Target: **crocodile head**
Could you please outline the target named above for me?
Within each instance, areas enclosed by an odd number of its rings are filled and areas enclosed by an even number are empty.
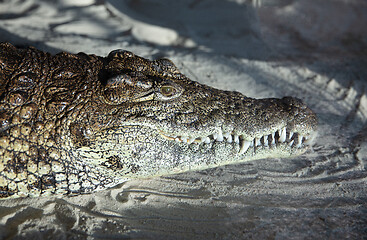
[[[131,178],[148,177],[206,168],[263,158],[273,158],[294,156],[303,153],[312,142],[316,132],[317,117],[301,100],[292,97],[261,99],[253,99],[236,92],[218,90],[193,81],[182,75],[171,61],[164,59],[152,61],[136,56],[130,52],[118,50],[111,52],[106,58],[93,55],[61,53],[54,56],[35,49],[17,49],[9,44],[0,44],[0,198],[12,196],[35,196],[52,193],[82,193],[110,187]]]
[[[89,127],[88,146],[79,148],[80,154],[87,158],[102,159],[102,153],[108,151],[104,156],[105,166],[115,167],[116,161],[121,164],[119,171],[125,171],[124,175],[131,177],[145,177],[206,168],[262,158],[271,158],[295,156],[303,153],[312,142],[316,133],[317,119],[315,115],[301,100],[292,97],[261,99],[249,98],[238,92],[220,90],[192,81],[180,72],[170,60],[164,59],[153,61],[146,60],[126,51],[117,50],[110,53],[106,59],[107,63],[104,69],[100,98],[95,105],[96,111],[91,110],[92,115]],[[99,149],[101,154],[95,154]]]

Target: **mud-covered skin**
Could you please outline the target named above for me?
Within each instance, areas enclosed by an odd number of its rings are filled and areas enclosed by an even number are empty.
[[[314,135],[317,125],[316,115],[298,99],[289,97],[278,99],[251,99],[237,92],[222,91],[192,81],[178,71],[170,60],[151,61],[122,50],[113,51],[106,58],[93,55],[61,53],[53,56],[33,48],[19,49],[4,42],[0,47],[0,198],[54,194],[83,193],[107,188],[132,178],[147,177],[205,168],[261,158],[293,156],[304,152]]]

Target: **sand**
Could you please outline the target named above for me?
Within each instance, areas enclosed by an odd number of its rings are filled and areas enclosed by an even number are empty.
[[[260,1],[228,0],[176,1],[160,0],[119,1],[87,0],[68,1],[5,0],[0,2],[0,41],[8,41],[19,46],[31,45],[53,53],[61,51],[83,52],[107,55],[111,50],[122,48],[151,59],[166,57],[172,59],[182,72],[194,80],[220,89],[235,90],[255,98],[294,96],[303,99],[319,116],[319,134],[313,149],[302,156],[285,159],[265,159],[200,171],[148,179],[129,181],[112,189],[80,196],[54,196],[0,201],[0,239],[186,239],[367,239],[367,124],[367,98],[365,93],[367,74],[367,5],[364,1],[324,0],[266,0]]]

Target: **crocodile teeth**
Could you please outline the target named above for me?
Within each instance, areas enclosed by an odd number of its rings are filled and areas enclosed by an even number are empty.
[[[249,142],[251,141],[243,141],[242,144],[241,148],[239,152],[240,155],[246,152],[250,146],[252,142],[253,141]]]
[[[226,138],[228,143],[232,143],[233,142],[233,138],[231,134],[229,133],[231,132],[227,132],[223,134],[223,137]]]
[[[286,144],[290,147],[295,148],[301,148],[307,145],[311,145],[317,133],[312,133],[309,135],[303,136],[297,132],[289,131],[287,133],[287,127],[282,128],[267,135],[264,135],[260,137],[255,137],[251,140],[246,140],[245,135],[239,135],[229,132],[223,132],[220,130],[216,133],[206,136],[200,137],[180,136],[167,134],[162,131],[160,131],[161,134],[165,139],[175,141],[179,143],[194,144],[192,143],[199,144],[203,143],[208,144],[216,142],[223,142],[222,144],[230,143],[239,146],[239,154],[243,154],[247,152],[249,148],[261,149],[261,147],[276,147],[280,144]]]
[[[187,142],[189,144],[193,143],[194,142],[196,138],[192,137],[193,138],[189,138]]]
[[[298,148],[300,148],[302,143],[303,136],[302,135],[298,135],[298,142],[296,146]]]
[[[264,139],[264,146],[268,146],[268,136],[267,135],[263,137]]]
[[[261,144],[260,139],[256,138],[254,140],[254,145],[256,146],[260,146]]]
[[[289,134],[289,139],[290,141],[294,133],[291,131]]]
[[[271,144],[274,145],[275,143],[275,133],[273,133],[271,134],[272,140]]]
[[[285,127],[281,130],[279,140],[281,143],[285,142],[286,138],[286,128]]]
[[[227,140],[228,143],[232,143],[233,139],[232,140],[232,135],[230,135]]]
[[[220,132],[217,134],[217,136],[216,140],[221,142],[222,140],[223,142],[223,138],[222,131],[218,131]]]
[[[202,138],[202,142],[207,143],[207,144],[210,143],[210,138],[208,137],[204,137],[206,138]]]

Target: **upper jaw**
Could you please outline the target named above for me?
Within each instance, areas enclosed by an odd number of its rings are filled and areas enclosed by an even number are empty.
[[[312,144],[317,134],[317,117],[309,108],[298,99],[288,97],[282,99],[272,100],[268,101],[274,103],[274,109],[279,110],[279,113],[275,111],[271,114],[275,117],[265,120],[260,117],[254,118],[244,116],[240,118],[234,118],[230,117],[220,123],[214,121],[211,127],[207,127],[201,131],[188,129],[181,131],[174,129],[159,130],[160,135],[167,140],[175,141],[179,143],[192,144],[210,144],[216,142],[235,144],[239,144],[239,154],[244,154],[250,147],[263,147],[265,148],[280,145],[286,145],[293,149],[301,149],[306,148]],[[283,108],[283,102],[287,105]]]

